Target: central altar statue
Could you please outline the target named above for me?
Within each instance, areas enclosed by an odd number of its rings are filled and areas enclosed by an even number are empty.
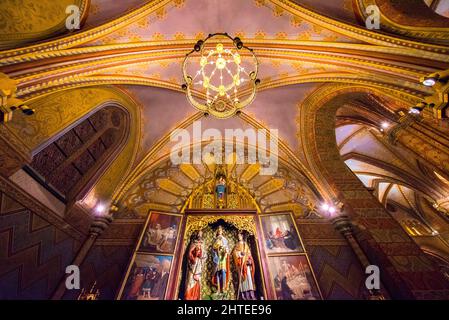
[[[214,240],[212,248],[214,270],[212,276],[212,284],[217,287],[217,298],[223,298],[227,293],[229,286],[231,270],[230,269],[230,251],[228,241],[223,234],[223,227],[219,226],[217,230],[216,238]]]

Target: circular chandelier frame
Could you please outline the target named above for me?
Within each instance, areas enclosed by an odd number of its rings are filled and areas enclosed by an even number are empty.
[[[206,115],[210,114],[217,118],[224,119],[228,118],[240,113],[240,110],[249,105],[255,100],[257,86],[261,83],[257,77],[259,66],[258,60],[252,49],[244,45],[240,38],[237,37],[233,38],[226,33],[209,34],[207,38],[197,41],[192,51],[186,54],[182,65],[183,77],[185,82],[182,87],[186,94],[188,100],[191,105]],[[201,53],[200,64],[200,68],[194,77],[188,74],[187,69],[188,60],[196,53]],[[214,49],[210,49],[205,53],[206,43],[215,37],[218,38],[227,38],[231,40],[233,45],[233,49],[225,49],[221,41],[218,41]],[[248,73],[244,68],[240,66],[243,50],[251,57],[254,65],[254,70]],[[221,81],[220,85],[214,84],[211,80],[217,70],[222,73],[224,69],[229,75],[232,80],[230,83],[224,84],[222,80],[224,76],[220,76]],[[239,87],[245,81],[249,83],[249,92],[242,101],[237,95]],[[206,90],[206,94],[194,90],[194,80],[198,75],[203,78],[198,82]],[[227,66],[231,61],[237,66],[234,75]],[[205,68],[209,65],[215,65],[215,68],[210,75],[205,72]],[[242,79],[241,73],[246,73],[249,79]],[[225,60],[224,55],[228,55],[231,60]],[[214,57],[217,57],[214,62],[209,60]],[[211,93],[216,95],[212,98]],[[230,97],[234,93],[234,98]],[[201,98],[205,102],[200,102]]]

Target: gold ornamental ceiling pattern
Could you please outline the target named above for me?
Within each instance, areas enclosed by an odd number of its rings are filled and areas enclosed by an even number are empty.
[[[310,29],[309,33],[315,37],[326,32],[336,36],[315,40],[292,39],[290,35],[279,33],[275,35],[261,34],[244,38],[245,42],[254,49],[258,57],[265,60],[273,71],[262,79],[262,90],[288,85],[308,82],[355,83],[398,92],[420,98],[430,93],[429,89],[419,85],[419,77],[449,65],[449,50],[446,46],[424,43],[368,30],[363,27],[337,21],[287,0],[257,1],[248,1],[257,4],[256,10],[272,10],[272,24],[280,23],[285,19],[292,25],[304,23]],[[187,38],[177,32],[174,39],[166,39],[163,34],[150,40],[138,41],[132,37],[138,33],[136,26],[140,26],[143,33],[149,32],[167,19],[192,5],[192,1],[169,1],[155,0],[104,24],[50,41],[0,52],[0,65],[3,71],[18,81],[18,96],[25,98],[34,98],[70,88],[99,85],[118,85],[122,84],[158,87],[179,91],[180,82],[169,70],[171,64],[176,66],[196,40]],[[125,40],[121,42],[104,40],[113,34]],[[306,63],[311,63],[323,68],[300,68]],[[154,64],[157,71],[140,72]],[[148,26],[140,22],[146,19],[150,22]],[[262,64],[261,69],[270,69]],[[204,36],[209,30],[202,30]],[[302,29],[298,29],[298,34],[302,34]],[[119,67],[119,72],[112,72]]]

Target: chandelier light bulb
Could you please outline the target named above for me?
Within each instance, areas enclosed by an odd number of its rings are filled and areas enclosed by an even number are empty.
[[[234,57],[234,62],[238,65],[242,64],[241,63],[241,58],[239,54],[235,54]]]
[[[219,54],[223,53],[224,47],[222,43],[218,43],[220,44],[217,44],[216,49]]]
[[[226,67],[226,63],[227,64],[225,59],[221,57],[216,60],[216,65],[217,69],[222,70]]]

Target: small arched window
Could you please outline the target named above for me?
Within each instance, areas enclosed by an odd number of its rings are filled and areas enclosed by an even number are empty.
[[[99,110],[68,131],[34,156],[32,163],[24,169],[58,198],[65,203],[79,199],[107,167],[111,159],[124,143],[127,127],[127,113],[121,108],[114,106],[108,106]]]

